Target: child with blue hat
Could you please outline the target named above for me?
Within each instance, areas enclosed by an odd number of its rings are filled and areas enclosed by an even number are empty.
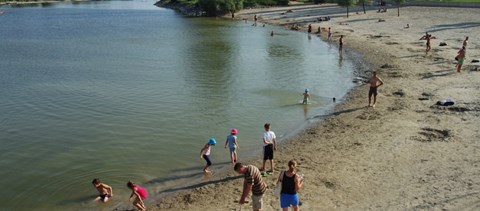
[[[207,169],[212,165],[212,163],[209,156],[210,156],[211,145],[212,146],[216,144],[216,142],[215,138],[211,137],[213,138],[208,139],[210,140],[205,145],[200,152],[200,158],[205,160],[207,163],[203,170],[205,174],[206,173],[210,173],[211,172]]]

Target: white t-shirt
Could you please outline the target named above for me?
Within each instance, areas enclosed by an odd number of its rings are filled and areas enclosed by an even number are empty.
[[[268,143],[264,145],[272,144],[274,143],[273,140],[276,139],[275,133],[272,131],[266,131],[264,134],[263,139]]]

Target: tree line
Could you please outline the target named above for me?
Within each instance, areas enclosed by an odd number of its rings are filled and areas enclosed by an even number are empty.
[[[235,12],[239,11],[245,8],[250,8],[270,6],[285,6],[289,5],[289,0],[160,0],[156,5],[174,8],[188,8],[190,14],[194,14],[202,16],[222,16],[230,14],[234,17]],[[365,5],[370,5],[374,4],[387,3],[387,0],[297,0],[299,1],[303,1],[307,3],[321,4],[322,3],[336,3],[341,6],[346,7],[347,11],[347,18],[348,16],[350,7],[356,5],[362,6],[365,14]],[[388,4],[396,4],[398,6],[406,0],[388,0]]]

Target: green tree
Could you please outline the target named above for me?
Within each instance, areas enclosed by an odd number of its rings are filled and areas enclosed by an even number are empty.
[[[219,9],[218,4],[216,0],[199,0],[197,3],[199,8],[205,12],[207,16],[217,16],[218,14]]]
[[[243,9],[243,0],[221,0],[219,3],[220,12],[222,13],[225,12],[230,12],[232,16],[233,17],[234,17],[234,13],[239,10]]]
[[[349,7],[353,6],[356,2],[356,0],[339,0],[337,1],[338,5],[348,8],[347,9],[347,19],[349,16]]]
[[[365,5],[366,4],[370,4],[374,1],[372,0],[358,0],[358,4],[362,4],[363,9],[364,13],[365,14],[366,14]]]
[[[399,11],[400,8],[400,5],[406,1],[404,0],[393,0],[396,4],[397,2],[397,10],[398,18],[400,15],[400,11],[399,13],[400,9]]]

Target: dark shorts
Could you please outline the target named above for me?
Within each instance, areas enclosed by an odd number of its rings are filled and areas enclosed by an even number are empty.
[[[262,160],[273,160],[274,158],[273,148],[273,144],[269,144],[265,146],[264,147],[264,159]]]
[[[377,87],[370,87],[369,92],[368,96],[369,95],[370,96],[375,95],[373,96],[377,96],[378,92],[377,94]]]
[[[101,198],[101,200],[106,200],[104,199],[109,198],[112,196],[108,194],[101,194],[103,195],[99,195],[97,196]]]
[[[212,161],[211,163],[210,159],[208,155],[203,155],[203,157],[206,161],[208,166],[211,166],[212,165]]]

